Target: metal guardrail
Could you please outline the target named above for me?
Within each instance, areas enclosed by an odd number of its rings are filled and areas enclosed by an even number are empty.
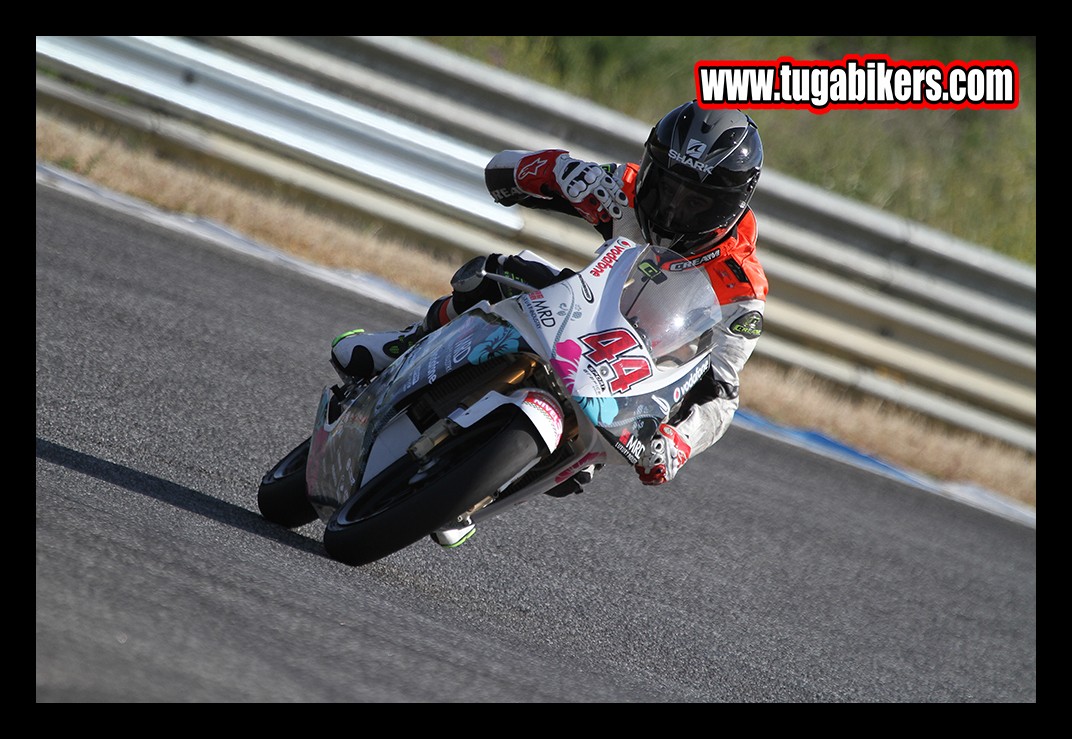
[[[651,125],[456,55],[437,46],[402,37],[347,37],[196,37],[204,43],[298,77],[325,90],[398,113],[460,139],[494,151],[504,148],[545,148],[551,142],[598,161],[626,161],[638,158]],[[795,260],[819,265],[826,271],[837,269],[922,303],[937,306],[953,315],[966,315],[974,321],[993,321],[1013,338],[1035,337],[1035,270],[934,230],[833,195],[768,169],[752,203],[765,219],[790,225],[837,245],[851,245],[851,249],[832,253],[789,242],[767,245],[792,255]],[[997,297],[1013,311],[1008,318],[987,318],[971,298],[980,294]],[[958,289],[949,297],[916,287],[921,274],[936,274]],[[868,254],[879,257],[882,269],[868,268],[860,259]]]
[[[195,41],[169,37],[37,37],[37,66],[133,103],[121,106],[38,73],[38,96],[154,132],[175,144],[299,185],[315,197],[330,198],[462,250],[483,251],[527,245],[579,264],[594,248],[592,232],[584,225],[492,204],[483,187],[482,168],[493,150],[561,145],[587,157],[604,161],[635,158],[649,126],[414,41],[392,37],[320,37],[302,40],[277,37],[206,37]],[[760,245],[772,287],[765,338],[756,351],[975,431],[1035,450],[1035,272],[943,235],[840,199],[765,170],[766,197],[754,201],[761,222]],[[841,284],[836,294],[824,287]]]

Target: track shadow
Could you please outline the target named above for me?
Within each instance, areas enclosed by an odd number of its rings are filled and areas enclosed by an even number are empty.
[[[204,516],[249,532],[326,558],[320,541],[269,523],[259,515],[241,507],[215,498],[201,492],[137,470],[101,459],[37,437],[36,442],[36,456],[40,459],[63,466],[71,470],[158,500],[173,506]]]

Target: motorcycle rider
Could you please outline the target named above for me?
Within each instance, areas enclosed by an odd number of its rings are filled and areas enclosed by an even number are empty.
[[[635,468],[644,485],[660,485],[672,480],[689,458],[716,443],[725,434],[739,405],[739,376],[761,333],[768,282],[756,255],[757,223],[749,204],[759,178],[764,154],[758,129],[750,116],[732,109],[707,110],[692,101],[670,111],[651,129],[640,163],[600,164],[573,159],[566,150],[504,151],[494,156],[485,167],[485,183],[494,200],[503,205],[550,209],[585,218],[605,240],[617,236],[665,247],[680,255],[680,264],[705,269],[720,303],[723,319],[716,332],[709,370],[689,391],[675,417],[662,424]],[[484,298],[493,302],[506,296],[509,290],[486,278],[475,288],[452,283],[453,293],[433,302],[424,319],[400,332],[367,333],[359,329],[342,334],[333,340],[331,362],[343,379],[373,377],[430,330],[435,330]],[[540,262],[496,254],[478,258],[486,271],[509,276],[543,288],[564,276]],[[595,469],[589,468],[549,493],[557,497],[580,491]]]

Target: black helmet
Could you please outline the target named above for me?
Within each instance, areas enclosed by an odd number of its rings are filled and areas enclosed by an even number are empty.
[[[702,108],[694,101],[675,108],[654,126],[647,141],[636,184],[635,208],[641,230],[648,241],[687,256],[698,252],[723,238],[745,213],[759,178],[763,157],[762,145],[757,126],[749,116],[737,110]]]

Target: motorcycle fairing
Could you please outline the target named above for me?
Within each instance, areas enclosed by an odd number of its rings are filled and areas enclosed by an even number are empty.
[[[563,281],[517,298],[518,314],[527,321],[526,339],[542,349],[580,411],[585,414],[614,450],[634,465],[645,444],[710,366],[709,349],[714,325],[721,319],[721,309],[703,269],[664,271],[661,266],[671,261],[670,253],[619,238],[605,243],[600,258],[587,269]]]
[[[426,336],[387,368],[360,393],[341,401],[330,387],[323,392],[316,415],[306,476],[310,501],[322,516],[347,501],[360,480],[365,478],[373,444],[391,423],[396,430],[403,422],[396,418],[410,396],[422,389],[441,380],[462,367],[482,364],[496,357],[519,352],[521,335],[500,317],[476,309],[458,317],[440,329]]]

